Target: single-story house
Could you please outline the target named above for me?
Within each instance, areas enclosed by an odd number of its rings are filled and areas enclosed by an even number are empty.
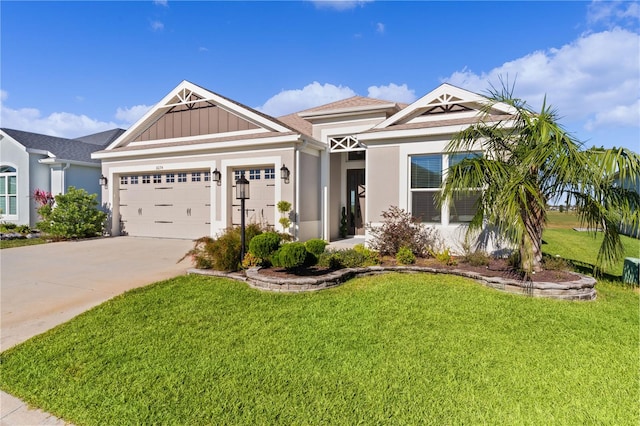
[[[66,193],[68,187],[73,186],[101,196],[99,181],[101,174],[100,161],[91,158],[91,152],[102,150],[124,132],[124,129],[115,129],[74,139],[69,139],[12,129],[0,128],[0,220],[23,225],[34,226],[39,219],[36,210],[36,204],[32,196],[35,190],[39,189],[54,195]]]
[[[474,213],[474,196],[440,207],[433,203],[449,164],[475,152],[446,155],[444,151],[453,134],[478,120],[478,112],[487,101],[485,97],[444,83],[410,105],[357,96],[281,117],[273,117],[184,80],[145,115],[105,149],[92,154],[92,158],[102,161],[102,174],[108,179],[101,196],[112,212],[111,234],[118,235],[193,238],[216,235],[227,227],[240,224],[240,203],[234,194],[235,182],[243,174],[249,180],[250,196],[246,203],[246,222],[255,222],[281,230],[277,205],[280,200],[292,203],[290,233],[299,241],[317,237],[332,241],[340,238],[341,219],[345,216],[348,235],[367,235],[367,226],[381,223],[381,213],[396,205],[438,229],[446,239],[459,239]],[[497,104],[490,114],[491,120],[506,122],[510,117],[510,106]]]

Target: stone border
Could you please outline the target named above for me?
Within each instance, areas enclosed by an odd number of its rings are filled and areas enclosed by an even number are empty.
[[[591,277],[575,273],[580,277],[578,280],[559,283],[545,282],[525,282],[519,280],[485,276],[478,273],[455,269],[439,269],[430,267],[408,266],[371,266],[359,268],[347,268],[334,271],[320,277],[278,278],[259,275],[259,268],[251,268],[243,272],[229,273],[211,270],[189,269],[187,273],[224,277],[246,282],[250,287],[262,290],[280,292],[290,292],[295,293],[322,290],[340,285],[352,278],[366,276],[383,274],[388,272],[450,274],[473,279],[484,285],[507,293],[565,300],[596,300],[595,279]]]

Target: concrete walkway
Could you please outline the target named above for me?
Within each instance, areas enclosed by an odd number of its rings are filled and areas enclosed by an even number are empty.
[[[128,290],[183,274],[193,265],[187,260],[176,263],[194,244],[189,240],[130,237],[116,237],[70,242],[63,242],[0,250],[0,283],[1,287],[0,314],[0,350],[5,350],[71,319],[79,314]],[[42,411],[28,409],[25,403],[1,391],[0,396],[0,426],[66,424]]]

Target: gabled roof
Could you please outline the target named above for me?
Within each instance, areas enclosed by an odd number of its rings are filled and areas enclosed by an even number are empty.
[[[2,128],[1,130],[23,146],[29,151],[32,150],[45,151],[51,156],[60,161],[64,160],[96,163],[100,162],[91,158],[92,153],[99,150],[107,143],[109,139],[106,134],[110,134],[113,132],[122,131],[122,129],[116,129],[109,131],[74,139],[63,138],[36,133],[12,129]],[[95,141],[95,143],[87,143],[80,139],[88,138]],[[102,139],[104,144],[98,146],[97,142]]]
[[[334,112],[353,110],[361,110],[366,107],[381,108],[400,109],[407,105],[373,98],[358,96],[354,96],[349,98],[301,111],[300,110],[297,114],[302,117],[309,117],[315,115],[325,114],[329,112]]]
[[[139,137],[167,114],[176,108],[191,109],[197,106],[216,107],[227,114],[231,114],[249,125],[253,133],[270,133],[275,136],[297,130],[276,119],[247,106],[184,80],[126,131],[107,147],[106,151],[122,148],[136,142]],[[198,139],[208,139],[215,138],[219,140],[224,140],[224,133],[204,133],[196,135],[196,138],[186,137],[169,138],[165,141],[170,144],[191,143]],[[230,141],[236,139],[236,135],[229,134]]]
[[[477,122],[477,114],[490,102],[487,98],[479,94],[445,83],[374,127],[371,131],[394,128],[400,130],[400,126],[410,124],[414,119],[416,122],[423,121],[422,127],[433,127],[427,121],[442,121],[448,119],[458,119],[462,114],[457,113],[475,113]],[[498,117],[511,114],[515,111],[508,104],[496,103],[488,115]]]

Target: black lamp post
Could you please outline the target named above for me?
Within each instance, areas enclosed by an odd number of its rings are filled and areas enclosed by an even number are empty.
[[[236,180],[236,199],[239,199],[241,202],[241,262],[244,258],[245,254],[245,200],[249,198],[249,181],[245,177],[244,172],[242,170],[240,178]]]

